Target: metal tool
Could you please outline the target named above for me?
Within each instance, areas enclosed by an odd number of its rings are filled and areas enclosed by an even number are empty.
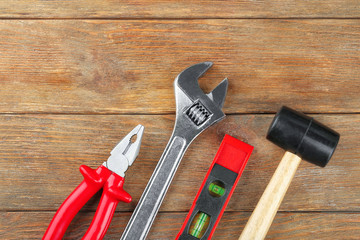
[[[225,116],[221,109],[224,103],[228,84],[228,80],[224,79],[211,93],[205,94],[198,85],[198,79],[212,66],[212,62],[204,62],[192,66],[186,69],[177,76],[174,83],[176,102],[176,120],[172,135],[157,165],[125,230],[121,238],[123,240],[136,240],[145,239],[163,200],[183,156],[187,148],[197,135],[210,126],[224,118]]]
[[[104,188],[101,199],[93,219],[89,228],[82,239],[102,239],[104,236],[109,226],[119,200],[128,203],[132,200],[130,195],[123,190],[125,172],[132,164],[138,155],[140,148],[144,128],[142,125],[138,125],[124,138],[119,142],[115,148],[111,151],[111,155],[108,160],[95,170],[84,165],[80,166],[80,171],[84,177],[82,183],[70,194],[57,211],[45,233],[42,240],[54,240],[61,239],[73,218],[89,199],[102,188]],[[135,135],[137,139],[133,142]]]

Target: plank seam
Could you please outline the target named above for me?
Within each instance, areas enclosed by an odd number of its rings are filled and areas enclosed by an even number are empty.
[[[121,116],[135,116],[139,115],[144,116],[168,116],[175,115],[175,112],[153,113],[137,113],[133,112],[123,113],[113,113],[115,112],[106,113],[98,112],[100,113],[94,112],[73,112],[75,113],[67,112],[0,112],[0,116],[3,115],[15,115],[13,116],[20,115],[75,115],[73,116],[80,115],[87,115],[91,116],[93,115],[97,115],[102,116],[100,115]],[[311,112],[305,111],[302,113],[306,114],[321,115],[356,115],[360,114],[360,112]],[[226,116],[247,115],[272,115],[276,113],[276,111],[271,111],[267,112],[263,111],[265,112],[247,112],[233,113],[229,113],[225,112]]]
[[[159,17],[147,18],[131,18],[123,17],[125,18],[117,17],[113,17],[115,18],[110,17],[78,18],[64,18],[48,17],[50,18],[44,17],[35,17],[25,18],[13,17],[15,18],[9,17],[0,17],[0,20],[57,20],[62,20],[60,21],[67,20],[111,20],[109,21],[117,20],[121,21],[132,20],[143,20],[147,21],[156,20],[165,20],[163,21],[170,20],[359,20],[360,16],[358,17],[267,17],[233,17],[223,18],[215,17],[213,18],[209,17],[189,18],[183,17],[185,18],[163,18]]]
[[[360,214],[360,210],[351,211],[339,210],[340,211],[334,210],[330,210],[322,211],[318,210],[310,211],[311,210],[300,211],[296,210],[292,211],[291,210],[289,211],[278,211],[278,213],[301,213],[310,214],[317,213],[332,214],[334,213],[339,214],[337,213],[344,214]],[[58,210],[35,210],[31,209],[29,210],[0,210],[0,213],[14,213],[39,212],[50,213],[54,213]],[[235,211],[231,210],[233,211],[224,211],[227,213],[251,213],[254,211],[250,210],[243,210]],[[189,211],[161,211],[158,213],[170,213],[168,214],[177,213],[186,213]],[[90,212],[94,212],[97,210],[82,210],[78,211],[83,213]],[[121,213],[131,213],[134,211],[116,211],[114,212]]]

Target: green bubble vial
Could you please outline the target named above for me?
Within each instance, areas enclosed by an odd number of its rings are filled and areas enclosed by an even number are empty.
[[[190,226],[189,233],[190,235],[195,237],[199,239],[204,235],[208,227],[210,220],[211,217],[207,214],[203,212],[198,212],[195,216]]]
[[[209,187],[209,191],[210,195],[214,196],[215,197],[220,197],[224,195],[225,191],[225,187],[223,183],[219,181],[215,181],[211,183]]]

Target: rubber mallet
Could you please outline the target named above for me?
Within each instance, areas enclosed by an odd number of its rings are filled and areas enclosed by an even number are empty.
[[[325,167],[334,152],[340,137],[338,133],[313,119],[301,113],[284,106],[280,110],[275,116],[267,134],[267,139],[279,146],[287,151],[281,161],[264,192],[238,240],[257,240],[264,239],[267,233],[288,188],[302,159],[306,160],[318,166]]]

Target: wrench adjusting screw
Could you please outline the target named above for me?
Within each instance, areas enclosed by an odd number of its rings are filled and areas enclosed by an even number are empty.
[[[208,120],[211,114],[211,112],[206,109],[201,103],[200,101],[199,101],[194,104],[186,111],[186,115],[198,126],[202,124],[207,120]]]

